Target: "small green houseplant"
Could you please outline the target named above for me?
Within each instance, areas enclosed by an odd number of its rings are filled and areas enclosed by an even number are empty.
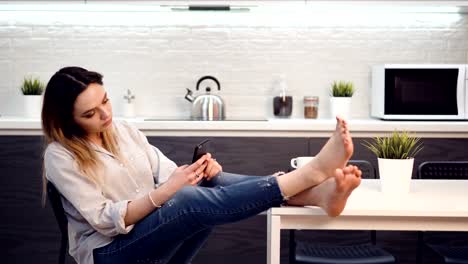
[[[416,137],[405,131],[400,132],[394,131],[391,135],[384,137],[375,137],[372,142],[364,141],[363,145],[377,156],[378,160],[379,176],[380,176],[382,191],[387,193],[396,194],[404,194],[409,192],[413,169],[414,162],[414,158],[423,148],[420,138]]]
[[[355,87],[353,83],[349,81],[334,81],[331,86],[330,93],[330,105],[331,117],[334,118],[337,116],[340,116],[346,119],[348,119],[350,115],[351,107],[351,98],[354,94],[355,90]]]
[[[41,95],[43,92],[45,88],[45,85],[37,78],[29,77],[27,78],[25,77],[22,84],[21,89],[23,95]]]
[[[420,138],[412,136],[406,131],[400,132],[394,131],[391,136],[383,137],[375,137],[372,142],[365,141],[363,145],[372,152],[379,158],[388,159],[407,159],[414,158],[416,154],[422,150],[422,143],[420,142]]]
[[[332,85],[331,92],[331,96],[334,97],[352,97],[355,91],[355,88],[353,83],[352,82],[340,81],[334,81]]]
[[[41,96],[45,88],[44,83],[37,78],[29,77],[25,77],[22,83],[21,87],[21,91],[23,95],[24,109],[24,116],[32,118],[36,118],[40,117],[42,101],[42,97]]]

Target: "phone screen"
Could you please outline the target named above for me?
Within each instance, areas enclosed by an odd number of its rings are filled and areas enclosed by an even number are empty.
[[[195,162],[205,154],[209,152],[208,149],[209,149],[208,142],[211,140],[207,139],[206,139],[195,146],[194,152],[192,160],[192,164],[193,163]]]

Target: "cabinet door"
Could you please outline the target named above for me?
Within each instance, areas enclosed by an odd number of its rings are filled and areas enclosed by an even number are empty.
[[[42,138],[38,136],[0,136],[0,218],[0,239],[2,246],[2,263],[56,263],[58,259],[60,240],[60,233],[51,208],[48,204],[45,209],[41,207],[42,185]]]
[[[211,140],[212,154],[223,167],[223,170],[228,172],[252,175],[267,175],[275,172],[279,170],[288,170],[291,158],[298,156],[303,156],[308,154],[308,146],[307,139],[303,138],[276,138],[212,137]],[[149,137],[150,143],[157,147],[167,156],[179,165],[190,163],[195,145],[207,138],[201,137],[186,138],[178,137]]]

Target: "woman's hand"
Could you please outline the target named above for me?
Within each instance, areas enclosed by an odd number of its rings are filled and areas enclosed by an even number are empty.
[[[199,159],[191,165],[183,165],[179,167],[173,172],[169,178],[167,183],[174,186],[177,190],[181,188],[186,185],[195,185],[202,180],[205,175],[204,171],[206,170],[208,164],[209,164],[208,160],[212,158],[210,154],[205,154]]]
[[[214,177],[220,172],[222,171],[222,166],[214,159],[210,157],[211,158],[207,159],[207,165],[204,171],[204,176],[207,180],[211,180]]]

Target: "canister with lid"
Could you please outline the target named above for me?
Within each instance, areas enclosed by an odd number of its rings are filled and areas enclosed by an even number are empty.
[[[304,101],[304,118],[309,119],[315,119],[318,117],[319,97],[317,96],[304,96],[303,103]]]

